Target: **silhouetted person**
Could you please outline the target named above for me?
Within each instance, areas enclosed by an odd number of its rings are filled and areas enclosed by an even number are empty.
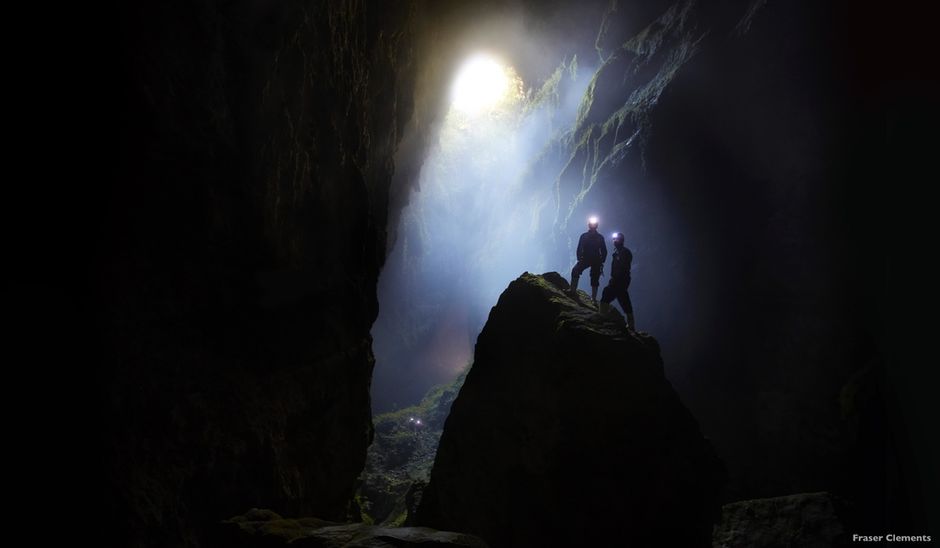
[[[598,306],[599,312],[603,314],[609,311],[611,302],[616,298],[621,307],[626,315],[627,326],[631,329],[635,329],[635,324],[632,304],[628,292],[631,279],[632,252],[623,245],[624,237],[622,233],[615,233],[612,237],[614,248],[608,285],[604,288],[601,301]]]
[[[592,291],[592,299],[595,303],[599,284],[599,278],[602,273],[604,263],[607,257],[607,250],[604,237],[597,232],[598,222],[597,217],[591,217],[588,222],[588,231],[581,235],[579,241],[577,249],[577,262],[571,273],[571,295],[576,295],[579,278],[584,270],[590,267],[590,279]]]

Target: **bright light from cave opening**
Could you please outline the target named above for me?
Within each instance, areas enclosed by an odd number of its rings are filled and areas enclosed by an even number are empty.
[[[489,107],[493,107],[506,99],[511,90],[511,77],[506,68],[494,58],[484,55],[477,55],[466,61],[459,71],[452,90],[452,101],[455,108],[467,114],[475,114]]]

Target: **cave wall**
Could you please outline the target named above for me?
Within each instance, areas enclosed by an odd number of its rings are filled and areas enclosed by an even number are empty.
[[[89,391],[65,396],[97,414],[65,437],[103,473],[106,504],[97,513],[120,545],[195,543],[202,525],[258,505],[287,514],[342,518],[369,439],[370,326],[376,315],[375,284],[397,213],[404,204],[438,113],[449,64],[461,50],[448,38],[455,25],[502,2],[399,2],[393,9],[356,2],[176,1],[154,6],[120,6],[90,11],[97,23],[80,33],[94,41],[96,59],[82,59],[66,45],[59,48],[48,86],[55,102],[67,84],[69,108],[83,113],[81,123],[62,124],[59,149],[85,140],[89,160],[67,165],[69,203],[41,211],[25,210],[30,217],[60,213],[70,226],[25,224],[44,245],[29,246],[27,258],[45,269],[24,291],[34,311],[24,322],[94,338],[92,370],[75,367],[65,379],[92,379]],[[682,320],[693,343],[722,330],[700,354],[713,356],[698,372],[680,368],[696,356],[669,355],[670,337],[660,333],[673,381],[734,473],[771,456],[788,477],[733,476],[738,494],[770,494],[821,481],[860,437],[817,445],[799,436],[812,411],[790,415],[760,402],[820,402],[827,421],[811,427],[829,441],[840,437],[835,402],[846,379],[871,356],[871,333],[880,331],[880,270],[829,271],[826,263],[867,265],[868,239],[880,244],[886,237],[866,221],[877,196],[845,175],[869,177],[864,165],[846,159],[857,152],[876,154],[878,125],[849,119],[857,111],[840,86],[811,101],[820,128],[835,120],[837,131],[814,139],[825,146],[824,167],[792,188],[757,178],[754,167],[735,165],[754,147],[746,121],[771,119],[774,129],[803,127],[772,101],[761,102],[755,114],[733,108],[763,89],[781,95],[804,88],[799,80],[781,78],[778,92],[762,76],[808,64],[823,73],[843,61],[826,54],[850,48],[866,37],[841,45],[824,24],[806,30],[804,23],[819,14],[827,25],[838,19],[836,6],[801,12],[758,1],[718,3],[696,25],[712,50],[698,50],[700,70],[681,71],[652,118],[647,151],[624,160],[600,185],[646,169],[650,203],[678,195],[677,215],[697,239],[688,246],[703,258],[696,269],[679,268],[664,254],[658,271],[647,254],[648,273],[704,276],[716,289],[707,295],[734,300],[735,323],[709,317],[703,310],[729,310],[725,301],[674,299],[665,311]],[[602,60],[672,3],[613,4],[596,42]],[[746,432],[760,431],[763,416],[798,445],[778,454],[767,435],[736,463],[734,443],[721,440],[749,418]],[[728,186],[728,195],[755,196],[764,209],[700,223],[702,211],[721,217],[728,209],[701,179]],[[787,350],[798,371],[767,361],[762,335],[784,324],[804,326],[775,338],[768,348]],[[779,256],[762,250],[765,237],[807,241],[820,236],[809,257],[795,245]],[[721,410],[706,401],[728,393],[727,383],[763,394]],[[756,260],[717,256],[707,251],[742,236]],[[49,122],[28,135],[43,148],[31,170],[49,161]],[[680,153],[704,139],[719,153],[689,164]],[[713,69],[739,86],[700,94]],[[769,198],[790,192],[786,206],[765,223]],[[853,460],[859,474],[881,472],[885,462]],[[710,124],[732,128],[731,137],[693,132]],[[80,272],[55,291],[63,263]],[[770,271],[771,286],[741,285]],[[676,229],[651,218],[649,235]],[[552,12],[541,3],[519,2],[526,10]],[[90,174],[100,183],[84,186],[75,182]],[[57,445],[48,458],[52,467],[63,449]],[[879,402],[861,403],[878,416]],[[811,280],[810,293],[792,281]],[[885,431],[868,432],[881,445]],[[559,258],[570,255],[560,238]],[[809,349],[805,341],[831,341]],[[114,114],[101,128],[103,110]],[[89,472],[73,464],[71,475]],[[779,275],[797,269],[800,278]]]
[[[397,213],[406,202],[443,104],[456,57],[488,36],[460,34],[467,21],[486,16],[493,20],[525,10],[543,15],[549,26],[561,20],[554,8],[564,2],[528,6],[523,2],[400,2],[389,8],[355,1],[228,2],[178,0],[156,6],[120,5],[98,11],[95,66],[103,83],[89,94],[108,116],[92,117],[104,136],[90,146],[107,183],[89,188],[89,238],[81,255],[89,286],[82,303],[90,313],[94,358],[87,439],[99,459],[90,468],[103,474],[105,536],[122,545],[193,545],[202,543],[211,524],[256,506],[286,514],[343,520],[372,435],[369,388],[374,363],[369,330],[377,314],[376,283]]]
[[[884,244],[884,235],[864,219],[877,210],[877,179],[861,166],[882,137],[880,126],[858,115],[865,112],[847,69],[854,59],[844,6],[807,2],[790,3],[681,1],[670,4],[639,29],[622,24],[613,1],[596,44],[603,63],[589,89],[554,183],[558,194],[555,224],[558,260],[571,255],[572,241],[588,214],[601,211],[623,231],[634,253],[633,300],[639,327],[657,335],[663,346],[667,373],[728,465],[730,476],[728,500],[831,488],[857,501],[864,520],[904,519],[907,504],[894,479],[865,480],[896,473],[896,445],[885,419],[885,401],[877,388],[883,380],[881,307],[885,300],[882,264],[871,253]]]
[[[369,390],[373,361],[369,329],[378,311],[374,287],[385,253],[387,211],[394,152],[414,109],[417,2],[403,2],[390,11],[358,2],[178,2],[120,7],[120,59],[115,67],[120,95],[115,178],[108,192],[95,280],[99,326],[108,351],[98,373],[102,387],[110,515],[123,545],[197,544],[208,524],[255,507],[337,520],[343,520],[372,435]]]

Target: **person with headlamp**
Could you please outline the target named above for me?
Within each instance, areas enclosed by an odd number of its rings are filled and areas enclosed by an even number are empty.
[[[608,254],[604,237],[597,231],[599,222],[597,216],[591,216],[588,221],[588,231],[580,236],[576,254],[577,262],[571,272],[570,290],[572,295],[577,295],[577,288],[580,276],[586,268],[590,268],[590,280],[592,291],[592,301],[596,302],[599,279],[603,272],[603,266]]]
[[[628,292],[631,279],[632,252],[624,244],[624,235],[618,232],[611,235],[614,247],[610,272],[611,276],[607,286],[603,290],[601,301],[598,305],[598,311],[602,314],[606,314],[610,309],[610,303],[616,298],[626,316],[627,325],[632,331],[635,327],[635,320],[631,301]]]

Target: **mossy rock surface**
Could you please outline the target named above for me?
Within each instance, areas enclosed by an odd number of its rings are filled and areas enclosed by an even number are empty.
[[[722,511],[722,521],[715,529],[713,537],[714,548],[769,548],[783,546],[797,546],[807,548],[824,548],[849,544],[843,523],[839,516],[839,510],[844,508],[844,502],[827,492],[796,494],[778,497],[740,501],[724,505]]]

